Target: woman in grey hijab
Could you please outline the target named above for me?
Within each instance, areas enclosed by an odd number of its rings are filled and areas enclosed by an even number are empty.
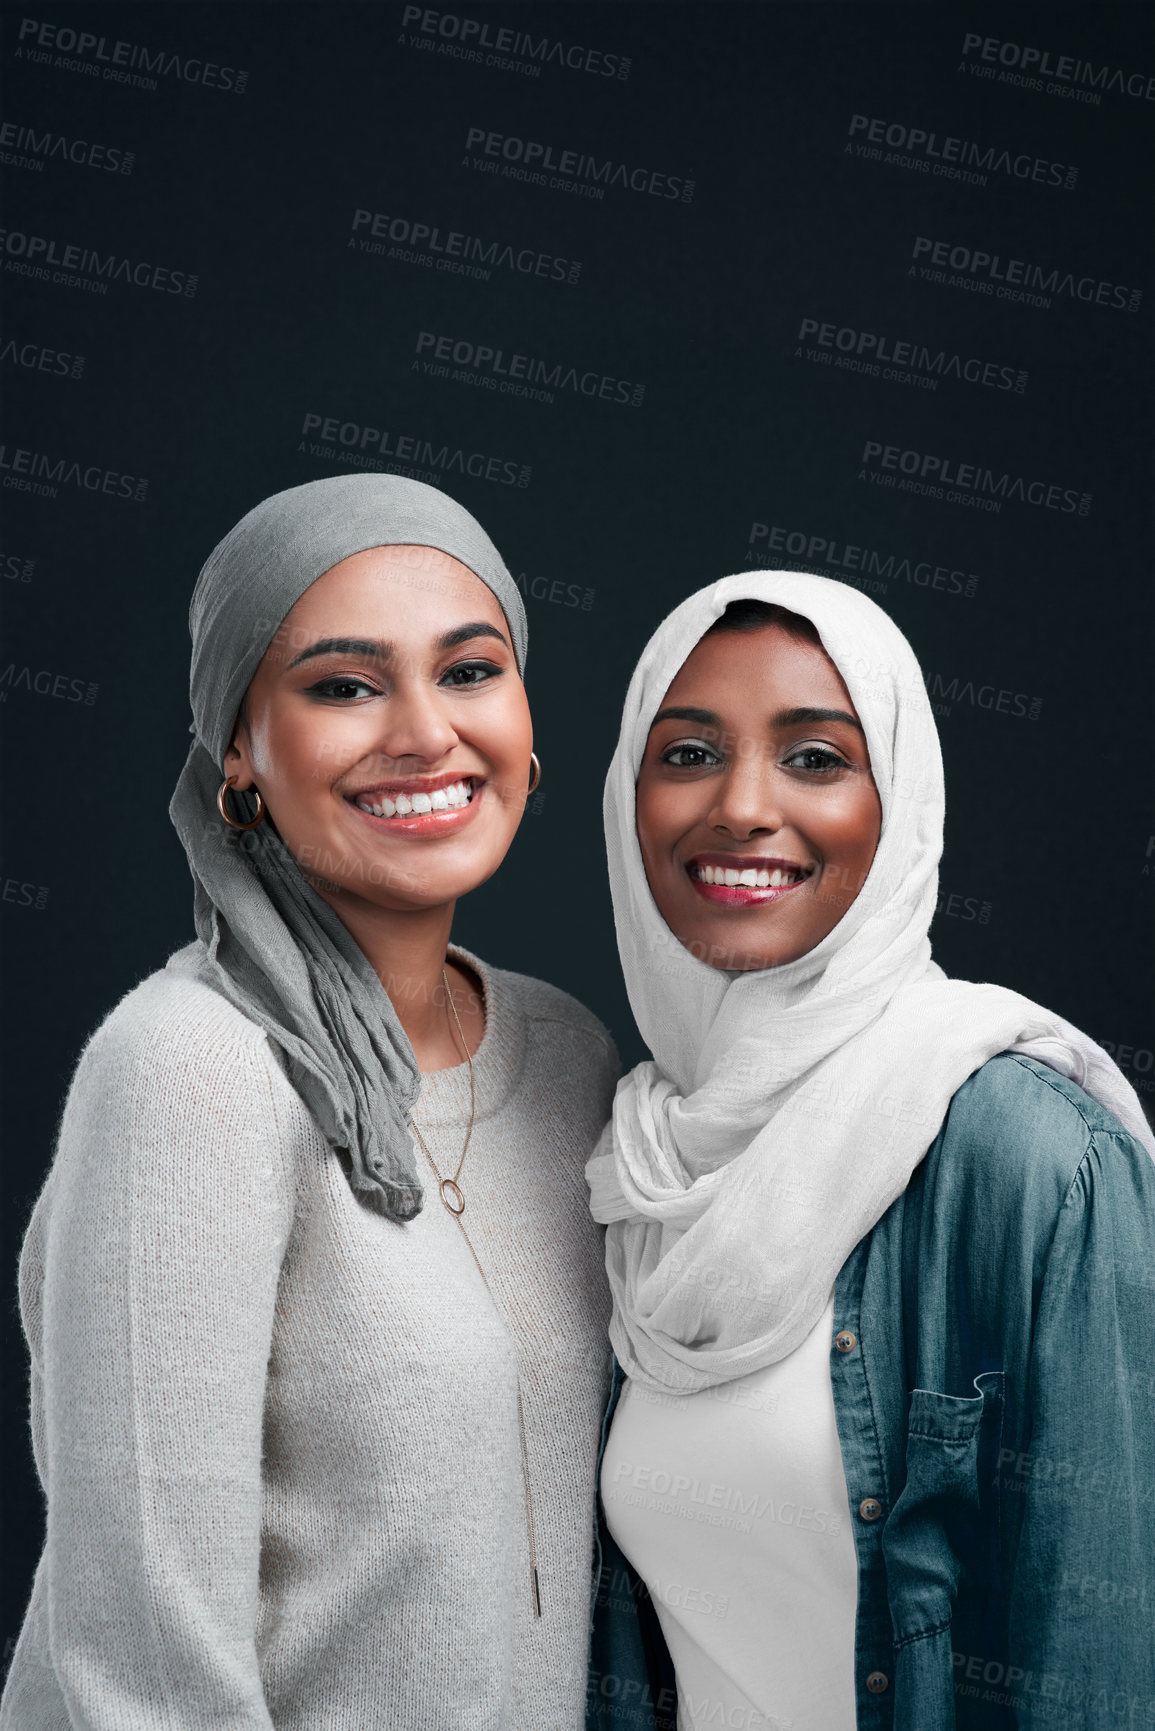
[[[226,535],[203,566],[191,603],[193,740],[169,810],[193,871],[197,938],[120,999],[80,1055],[21,1259],[21,1306],[32,1357],[32,1431],[47,1507],[47,1539],[0,1710],[3,1731],[190,1731],[194,1728],[576,1730],[583,1720],[596,1454],[609,1373],[601,1235],[585,1209],[583,1167],[607,1114],[618,1066],[605,1028],[564,992],[490,965],[448,941],[455,902],[499,868],[538,773],[523,682],[527,630],[519,591],[492,543],[470,514],[438,490],[394,476],[360,475],[315,481],[264,499]]]

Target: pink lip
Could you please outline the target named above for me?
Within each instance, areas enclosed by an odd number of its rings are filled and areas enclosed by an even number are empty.
[[[768,903],[779,899],[791,891],[800,887],[808,880],[802,879],[790,884],[775,887],[727,886],[707,884],[691,876],[690,881],[697,892],[706,900],[725,906],[743,906]]]
[[[686,864],[686,874],[694,889],[706,900],[720,906],[739,907],[770,904],[797,889],[810,880],[814,871],[808,870],[805,876],[791,883],[770,887],[740,885],[730,886],[704,883],[690,868],[694,865],[704,865],[741,870],[748,869],[799,869],[800,862],[773,857],[717,854],[700,854]]]
[[[450,810],[411,814],[405,817],[379,817],[356,804],[356,797],[350,797],[348,802],[354,812],[380,832],[417,838],[426,837],[438,838],[457,833],[472,820],[483,800],[486,784],[472,777],[474,783],[472,797],[466,806]],[[382,784],[381,789],[361,789],[361,796],[375,792],[390,792],[433,791],[436,787],[471,778],[458,775],[450,775],[425,782],[400,783],[392,782]]]

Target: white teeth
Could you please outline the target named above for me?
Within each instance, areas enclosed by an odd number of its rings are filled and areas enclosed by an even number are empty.
[[[404,816],[464,808],[472,801],[472,786],[470,780],[463,780],[429,793],[416,792],[411,795],[399,794],[394,800],[381,794],[375,799],[369,795],[360,796],[356,802],[360,808],[380,817]]]
[[[798,869],[764,868],[724,868],[701,863],[697,868],[698,881],[712,885],[731,887],[736,886],[766,888],[787,886],[801,880],[805,874]]]

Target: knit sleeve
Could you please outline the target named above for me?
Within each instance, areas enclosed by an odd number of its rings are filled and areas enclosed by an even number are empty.
[[[294,1212],[284,1079],[262,1034],[214,994],[202,991],[178,1007],[139,988],[108,1019],[82,1054],[62,1118],[56,1156],[22,1256],[22,1307],[33,1356],[33,1433],[47,1500],[47,1539],[36,1591],[43,1592],[52,1670],[76,1731],[253,1731],[273,1725],[262,1691],[255,1648],[260,1533],[262,1413],[279,1271]]]

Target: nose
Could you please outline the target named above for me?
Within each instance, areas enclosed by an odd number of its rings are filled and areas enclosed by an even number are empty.
[[[383,709],[378,749],[382,755],[394,760],[417,759],[425,766],[439,762],[460,740],[452,722],[444,695],[429,681],[428,670],[416,666],[400,674]]]
[[[738,840],[744,840],[759,834],[770,834],[782,828],[786,820],[776,788],[776,779],[761,752],[753,751],[746,754],[736,753],[726,773],[715,783],[717,797],[706,819],[711,827]]]

